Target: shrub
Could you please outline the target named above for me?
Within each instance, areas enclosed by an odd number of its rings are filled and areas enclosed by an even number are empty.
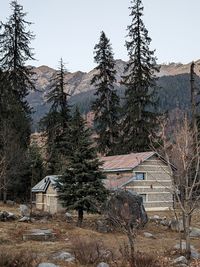
[[[0,254],[0,266],[3,267],[35,267],[37,266],[37,262],[36,258],[32,253],[28,252],[15,252],[1,251]]]
[[[124,266],[131,267],[168,267],[170,266],[169,263],[164,262],[163,260],[159,259],[157,255],[140,252],[139,251],[135,252],[134,258],[132,259],[130,255],[130,251],[129,247],[125,242],[124,245],[119,247],[121,248],[119,249],[121,256],[122,256],[119,265],[118,263],[118,267],[126,267]]]
[[[112,257],[112,252],[107,249],[105,249],[103,242],[93,239],[94,240],[84,238],[82,237],[78,237],[74,238],[74,236],[71,240],[72,244],[72,249],[75,257],[78,262],[83,265],[96,264],[99,262],[103,261],[107,261],[108,262]]]

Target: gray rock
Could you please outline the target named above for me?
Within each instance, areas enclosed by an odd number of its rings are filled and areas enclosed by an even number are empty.
[[[183,222],[184,221],[180,220],[179,221],[175,219],[172,219],[169,224],[171,230],[174,231],[179,232],[179,231],[183,232],[184,231]]]
[[[152,234],[148,232],[144,232],[144,236],[148,238],[156,239],[156,237]]]
[[[68,262],[71,262],[75,260],[75,258],[71,253],[67,252],[60,252],[56,254],[53,258],[54,259],[60,260],[64,260]]]
[[[175,264],[186,264],[187,265],[188,264],[188,260],[183,256],[181,256],[177,258],[172,262]]]
[[[50,241],[55,239],[55,233],[50,229],[32,229],[30,230],[29,230],[25,232],[24,232],[23,236],[23,240],[25,241],[29,240],[42,241]]]
[[[148,217],[143,204],[143,200],[141,196],[135,192],[131,192],[127,190],[117,189],[119,190],[114,190],[110,195],[108,199],[105,204],[104,211],[104,215],[108,217],[107,218],[111,220],[113,224],[117,225],[116,221],[112,219],[115,218],[119,218],[120,221],[126,224],[128,224],[132,227],[143,227],[148,221]]]
[[[157,224],[161,224],[159,223],[164,219],[160,217],[161,216],[155,215],[154,216],[149,218],[149,221]]]
[[[41,263],[37,266],[40,267],[59,267],[59,266],[52,263],[47,263],[43,262],[45,263]]]
[[[14,213],[8,212],[8,220],[16,220],[17,218],[17,217]]]
[[[200,237],[200,229],[199,228],[191,227],[190,231],[191,229],[190,236],[191,237]]]
[[[107,233],[111,231],[111,229],[106,219],[100,219],[102,220],[97,220],[96,223],[96,230],[101,233]]]
[[[14,206],[16,204],[15,201],[9,200],[8,201],[7,199],[6,204],[10,206]]]
[[[186,247],[186,242],[184,241],[182,241],[182,249],[184,249],[185,251]],[[175,245],[174,248],[176,249],[180,249],[180,244],[179,243]],[[195,250],[194,246],[192,244],[191,246],[191,250]]]
[[[21,205],[20,206],[20,210],[22,218],[23,217],[30,217],[30,210],[28,206],[23,204]]]
[[[107,263],[103,262],[100,263],[96,266],[99,267],[109,267],[109,265]]]
[[[6,221],[13,220],[17,219],[16,215],[10,212],[5,211],[1,211],[3,212],[0,212],[0,221]]]
[[[4,211],[0,212],[0,221],[7,221],[8,216],[9,216],[8,212]]]
[[[197,251],[193,245],[191,245],[191,258],[196,259],[200,259],[200,253],[198,252]],[[182,249],[185,250],[186,248],[186,242],[184,242],[186,241],[182,242]],[[180,244],[177,244],[173,247],[176,249],[180,249]]]
[[[198,252],[194,249],[192,250],[191,251],[191,258],[194,259],[200,259],[200,253]]]
[[[160,221],[160,225],[168,227],[170,227],[170,221],[165,218]]]
[[[31,218],[26,216],[25,216],[21,218],[20,217],[19,222],[31,222]]]

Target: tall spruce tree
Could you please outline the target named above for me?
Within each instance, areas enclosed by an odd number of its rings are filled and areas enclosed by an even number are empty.
[[[116,82],[115,74],[116,76],[115,64],[112,50],[110,42],[102,30],[99,43],[95,45],[94,51],[95,55],[94,60],[98,65],[95,69],[97,70],[97,74],[95,74],[90,83],[95,86],[96,90],[95,95],[96,95],[96,99],[93,104],[93,110],[95,114],[94,120],[96,125],[96,129],[98,136],[97,141],[98,145],[98,149],[100,153],[108,155],[115,154],[117,150],[118,134],[119,107],[119,98],[114,87],[114,83]]]
[[[126,41],[126,45],[128,52],[129,60],[125,69],[125,73],[123,77],[122,84],[124,84],[126,88],[125,94],[124,113],[124,119],[122,123],[123,143],[123,153],[144,151],[149,149],[150,141],[149,136],[155,133],[157,122],[157,115],[155,111],[156,105],[156,80],[155,73],[159,70],[156,64],[156,59],[154,55],[154,51],[151,51],[149,47],[151,39],[148,35],[148,32],[142,20],[143,12],[142,0],[132,0],[130,9],[131,11],[130,15],[132,19],[131,25],[127,27],[128,33],[128,41]]]
[[[32,74],[31,68],[26,66],[25,63],[29,60],[34,60],[33,55],[32,49],[30,47],[30,42],[34,39],[34,35],[28,30],[26,28],[33,24],[25,20],[26,15],[23,11],[23,7],[15,1],[12,1],[10,5],[13,12],[5,24],[1,22],[0,47],[0,65],[2,70],[6,76],[6,79],[9,80],[11,86],[12,92],[17,100],[19,102],[26,113],[30,113],[30,108],[26,99],[26,97],[31,89],[35,89],[34,83],[31,78]]]
[[[59,177],[57,185],[58,192],[58,196],[64,207],[70,210],[74,210],[78,211],[78,226],[82,225],[84,211],[91,212],[98,211],[99,205],[106,199],[107,192],[103,184],[102,180],[106,178],[100,169],[101,164],[97,156],[96,150],[91,140],[91,135],[90,130],[85,127],[85,122],[82,117],[78,109],[77,108],[72,119],[71,132],[71,153],[68,164],[62,176]]]
[[[65,71],[64,64],[61,58],[59,70],[51,77],[49,92],[47,96],[47,102],[51,104],[50,112],[41,120],[41,124],[42,124],[47,136],[47,162],[48,160],[47,169],[47,174],[58,174],[62,171],[63,162],[68,151],[65,145],[65,148],[63,148],[63,143],[69,142],[67,141],[70,129],[70,118],[71,120],[70,112],[70,108],[68,102],[68,98],[69,94],[65,92],[65,87],[66,83],[64,77]]]
[[[1,71],[0,80],[0,122],[2,126],[0,130],[1,155],[8,160],[3,166],[8,166],[3,179],[9,180],[10,193],[13,190],[12,185],[17,184],[22,174],[23,164],[29,143],[30,139],[31,125],[30,114],[31,110],[26,99],[29,90],[34,89],[34,85],[31,78],[32,72],[26,65],[27,60],[33,60],[33,55],[32,50],[30,47],[30,42],[34,37],[30,31],[26,30],[31,24],[25,20],[26,15],[23,11],[23,7],[16,2],[18,1],[12,1],[11,4],[12,13],[7,22],[0,24],[0,67]],[[15,165],[14,171],[10,174],[9,169],[11,158],[20,163]],[[10,142],[11,139],[13,144],[10,150],[6,149],[6,144]],[[5,134],[9,131],[9,134]],[[12,182],[10,179],[12,176]],[[10,154],[10,156],[5,156]]]

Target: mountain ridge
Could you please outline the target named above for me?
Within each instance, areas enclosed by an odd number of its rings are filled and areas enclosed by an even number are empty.
[[[52,76],[56,71],[56,70],[45,65],[42,65],[38,67],[33,67],[33,78],[36,83],[36,90],[29,93],[27,99],[34,112],[33,115],[33,121],[37,123],[40,119],[48,110],[49,106],[46,102],[46,96],[49,90],[50,81]],[[89,103],[93,98],[95,88],[90,83],[93,76],[96,72],[95,68],[88,72],[77,71],[75,72],[70,72],[66,71],[65,74],[66,87],[65,89],[71,96],[71,103],[76,105],[78,100],[78,104],[89,106]],[[186,64],[172,62],[172,63],[160,65],[160,71],[157,75],[159,79],[163,80],[164,77],[170,77],[182,75],[189,75],[191,62]],[[121,76],[123,75],[126,62],[120,59],[117,59],[115,69],[116,67],[116,80],[115,87],[118,91],[118,92],[122,91],[121,80]],[[200,77],[200,59],[194,62],[196,65],[196,74]],[[80,103],[83,96],[84,98],[85,103]],[[180,77],[176,77],[178,78],[173,81],[180,81]],[[169,84],[169,78],[168,81],[164,81],[168,84]],[[83,107],[82,110],[88,110]],[[189,86],[187,83],[187,87]]]

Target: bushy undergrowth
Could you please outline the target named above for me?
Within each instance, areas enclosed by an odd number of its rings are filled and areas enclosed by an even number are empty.
[[[89,239],[81,237],[79,237],[73,238],[75,237],[71,238],[72,245],[72,249],[75,257],[79,264],[87,266],[88,265],[97,264],[98,262],[105,261],[107,262],[111,260],[112,256],[112,252],[105,248],[103,242],[95,239]]]
[[[0,251],[0,267],[35,267],[37,266],[37,262],[36,257],[31,254],[33,253],[27,252],[22,252],[4,251]]]
[[[168,267],[163,263],[161,263],[161,262],[156,255],[152,255],[147,253],[138,252],[135,252],[134,258],[131,258],[129,249],[128,244],[124,243],[122,247],[121,245],[119,250],[121,255],[120,259],[122,259],[118,261],[118,267]]]
[[[124,244],[119,248],[119,253],[115,250],[106,248],[104,243],[102,241],[95,239],[91,239],[84,237],[75,237],[77,238],[72,237],[71,239],[73,252],[78,264],[85,266],[94,266],[103,261],[104,262],[109,263],[110,266],[121,267],[170,267],[169,262],[163,260],[156,255],[146,253],[138,252],[135,253],[134,259],[131,259],[130,255],[130,251],[128,245]]]

